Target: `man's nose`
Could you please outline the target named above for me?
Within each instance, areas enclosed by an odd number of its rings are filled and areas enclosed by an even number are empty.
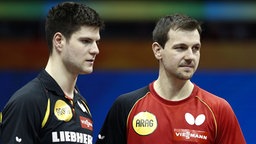
[[[194,56],[193,50],[190,48],[188,48],[185,53],[185,59],[192,59]]]
[[[99,54],[99,50],[98,46],[96,42],[94,42],[90,51],[90,52],[95,54]]]

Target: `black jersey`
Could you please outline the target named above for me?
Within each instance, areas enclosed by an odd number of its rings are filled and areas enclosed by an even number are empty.
[[[1,128],[2,132],[1,136],[2,142],[6,144],[13,143],[36,144],[43,143],[41,144],[56,143],[79,143],[92,144],[93,134],[93,121],[87,104],[84,98],[80,95],[78,91],[74,91],[74,99],[68,99],[62,90],[52,77],[44,70],[39,75],[15,93],[10,99],[4,108],[2,115],[2,123]]]

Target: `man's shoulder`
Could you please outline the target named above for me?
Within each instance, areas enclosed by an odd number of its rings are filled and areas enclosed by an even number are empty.
[[[38,78],[34,78],[34,79],[30,81],[15,92],[12,96],[10,100],[25,101],[31,101],[31,100],[33,101],[38,99],[40,102],[40,99],[44,92],[44,89],[39,79]]]
[[[110,110],[110,112],[111,114],[120,113],[126,117],[127,117],[131,109],[137,101],[148,93],[149,89],[148,85],[143,87],[123,94],[118,97],[117,98],[113,104]]]
[[[198,98],[202,101],[206,103],[208,105],[213,108],[214,107],[222,107],[229,106],[229,103],[223,98],[208,91],[204,89],[200,88],[198,88],[197,97]]]
[[[30,81],[18,90],[11,96],[9,100],[6,104],[4,108],[3,113],[4,114],[20,111],[24,112],[28,111],[31,113],[35,112],[38,113],[43,113],[38,111],[44,111],[45,108],[47,103],[47,98],[45,95],[44,89],[40,82],[41,81],[36,78],[34,78],[34,79]]]
[[[131,91],[127,93],[125,93],[119,96],[118,99],[118,100],[122,100],[121,101],[129,99],[130,100],[136,100],[142,97],[147,93],[149,92],[149,86],[146,86],[142,87],[138,89]]]

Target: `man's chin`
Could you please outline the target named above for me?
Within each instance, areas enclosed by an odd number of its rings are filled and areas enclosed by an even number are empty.
[[[181,73],[179,75],[178,73],[178,78],[182,80],[188,80],[192,78],[193,74],[194,73],[184,73],[186,74]]]
[[[93,71],[93,69],[88,69],[81,71],[80,74],[91,74]]]

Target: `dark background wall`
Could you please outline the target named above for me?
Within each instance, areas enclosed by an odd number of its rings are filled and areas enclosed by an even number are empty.
[[[79,77],[78,84],[81,92],[88,101],[91,108],[94,119],[95,139],[108,110],[116,97],[121,94],[138,88],[142,86],[146,85],[156,79],[158,66],[156,61],[153,56],[151,48],[151,34],[157,19],[162,16],[172,13],[181,12],[192,16],[202,21],[203,25],[201,60],[199,69],[192,80],[201,87],[226,99],[231,105],[236,113],[248,144],[255,143],[254,134],[255,127],[253,122],[256,121],[255,111],[256,69],[256,2],[250,1],[183,1],[166,1],[162,0],[148,1],[111,1],[107,0],[103,1],[96,0],[94,1],[83,1],[97,10],[106,22],[106,28],[102,33],[102,39],[100,45],[100,54],[98,55],[94,73],[90,75],[84,75]],[[40,70],[44,68],[48,58],[48,53],[44,37],[44,19],[46,14],[50,7],[61,1],[49,1],[30,1],[24,2],[18,1],[0,2],[0,79],[2,82],[0,85],[0,111],[2,109],[9,98],[17,89],[36,76]]]

